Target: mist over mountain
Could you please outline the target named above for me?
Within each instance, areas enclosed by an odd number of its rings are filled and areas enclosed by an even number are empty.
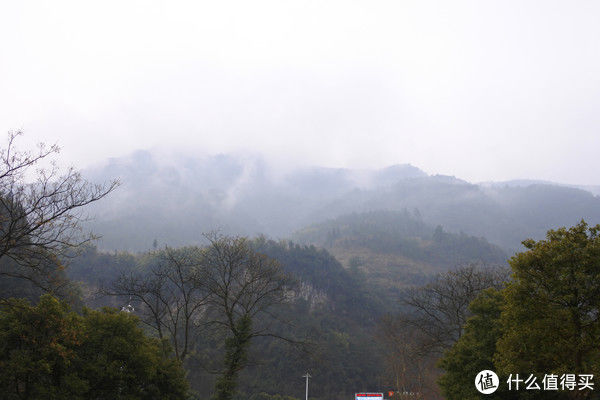
[[[482,186],[487,187],[501,187],[505,186],[512,187],[525,187],[538,184],[539,185],[555,185],[572,188],[584,190],[589,192],[596,196],[600,195],[600,185],[577,185],[571,184],[557,183],[549,181],[542,180],[524,179],[513,180],[496,182],[484,182],[478,183]]]
[[[122,184],[118,190],[90,209],[91,229],[103,237],[98,245],[103,249],[144,250],[150,248],[155,240],[158,246],[202,243],[202,233],[216,229],[226,233],[253,235],[260,233],[276,238],[286,238],[306,226],[351,213],[383,210],[416,212],[425,223],[434,226],[441,225],[446,231],[482,237],[510,252],[520,248],[520,241],[529,237],[540,239],[550,228],[573,225],[583,218],[593,224],[600,222],[600,198],[589,191],[552,183],[530,181],[473,184],[451,176],[429,175],[416,167],[406,164],[374,170],[316,167],[277,168],[259,156],[246,156],[227,154],[197,157],[178,154],[166,156],[147,151],[138,151],[126,157],[111,159],[104,164],[87,169],[84,173],[91,181],[103,181],[114,178],[120,179]]]

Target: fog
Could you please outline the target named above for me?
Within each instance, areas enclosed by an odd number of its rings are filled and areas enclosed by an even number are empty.
[[[160,1],[156,0],[50,1],[0,1],[0,338],[0,393],[11,398],[126,398],[298,400],[309,396],[314,400],[361,399],[360,393],[386,393],[388,398],[479,398],[474,389],[499,390],[498,398],[521,388],[558,391],[554,397],[592,398],[593,375],[599,376],[600,255],[600,1],[530,0],[282,0]],[[50,145],[48,152],[34,150],[39,141]]]
[[[431,174],[450,174],[472,182],[527,178],[582,185],[597,185],[600,114],[600,53],[598,48],[600,3],[592,1],[467,2],[463,1],[292,1],[214,2],[105,1],[96,3],[73,1],[6,2],[0,13],[0,131],[24,129],[28,143],[43,141],[62,145],[62,159],[81,168],[126,155],[138,149],[185,151],[189,154],[258,154],[281,168],[302,165],[374,169],[396,164],[410,163]]]

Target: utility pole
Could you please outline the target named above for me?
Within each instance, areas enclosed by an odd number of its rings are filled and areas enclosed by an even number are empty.
[[[309,378],[311,378],[311,374],[310,376],[308,372],[302,376],[306,378],[306,400],[308,400],[308,390]]]

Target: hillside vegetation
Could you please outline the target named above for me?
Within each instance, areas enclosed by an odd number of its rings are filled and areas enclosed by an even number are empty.
[[[254,236],[261,233],[276,238],[285,238],[306,226],[355,212],[418,210],[424,222],[434,227],[440,224],[447,231],[485,238],[511,253],[522,249],[520,242],[525,238],[541,239],[550,227],[574,225],[583,218],[592,223],[600,223],[600,198],[589,191],[546,182],[526,181],[499,183],[474,184],[452,177],[436,175],[432,177],[412,165],[398,165],[376,170],[312,167],[279,169],[260,158],[229,155],[208,156],[164,155],[139,150],[130,156],[114,159],[84,172],[94,182],[118,177],[122,184],[118,191],[105,201],[90,208],[90,214],[97,218],[89,225],[104,236],[99,244],[102,249],[140,251],[150,249],[155,239],[161,247],[166,244],[173,246],[199,244],[202,232],[218,229],[226,233]]]
[[[355,275],[377,286],[392,289],[425,282],[428,276],[457,266],[469,264],[481,264],[490,265],[505,264],[507,257],[505,251],[483,239],[463,234],[447,233],[441,226],[433,227],[425,223],[418,212],[398,211],[380,211],[346,215],[321,223],[312,225],[295,233],[294,239],[301,243],[312,244],[326,248]]]
[[[256,251],[278,260],[284,269],[296,282],[292,302],[279,310],[279,324],[275,327],[279,335],[292,337],[304,342],[301,346],[266,338],[256,340],[251,351],[249,367],[240,375],[239,400],[260,393],[283,394],[301,398],[303,391],[301,376],[309,369],[314,377],[310,384],[315,386],[316,399],[341,399],[352,395],[353,391],[379,387],[383,351],[374,336],[379,316],[392,309],[376,293],[369,290],[325,250],[314,247],[257,238],[251,242]],[[121,273],[145,273],[153,263],[158,253],[131,254],[127,253],[103,253],[90,246],[68,268],[70,278],[80,282],[88,296],[84,301],[97,307],[105,305],[120,306],[131,302],[134,308],[140,306],[126,297],[99,297],[94,294],[100,286],[107,285]],[[224,351],[217,337],[207,334],[200,334],[192,355],[187,361],[188,379],[200,398],[207,398],[213,390],[215,375],[209,372],[222,357]]]

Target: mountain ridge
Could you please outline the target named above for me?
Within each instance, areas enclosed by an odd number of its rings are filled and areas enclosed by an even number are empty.
[[[359,169],[316,167],[278,168],[258,156],[238,156],[229,154],[195,157],[189,155],[164,157],[148,151],[138,151],[126,157],[115,158],[82,172],[91,182],[120,178],[122,186],[107,198],[90,208],[90,215],[97,218],[88,225],[97,233],[104,236],[99,245],[103,249],[142,250],[149,249],[155,239],[162,245],[200,244],[203,232],[218,229],[225,233],[247,235],[265,234],[277,238],[287,238],[295,231],[309,225],[352,212],[418,210],[427,224],[441,226],[448,231],[482,237],[510,252],[520,249],[520,241],[526,238],[542,238],[548,229],[574,224],[585,217],[591,224],[600,223],[600,197],[582,189],[556,184],[523,181],[519,184],[488,183],[476,184],[448,175],[430,175],[410,164],[399,164],[380,169]]]

